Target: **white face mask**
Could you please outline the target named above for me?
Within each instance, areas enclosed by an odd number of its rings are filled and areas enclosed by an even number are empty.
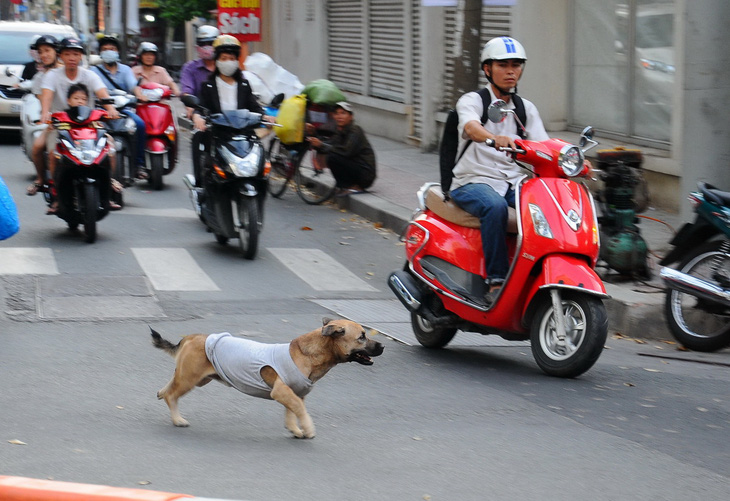
[[[239,63],[236,59],[232,61],[216,61],[216,66],[220,73],[226,76],[232,76],[239,68]]]
[[[105,50],[100,53],[101,60],[107,64],[111,64],[115,63],[119,61],[119,52],[112,50]]]

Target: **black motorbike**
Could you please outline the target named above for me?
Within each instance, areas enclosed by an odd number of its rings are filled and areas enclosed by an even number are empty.
[[[697,192],[690,193],[689,199],[696,213],[695,221],[684,225],[671,242],[674,247],[659,263],[665,266],[660,274],[667,287],[665,313],[672,334],[684,346],[693,350],[706,352],[715,351],[730,345],[730,192],[722,191],[709,184],[700,181]],[[677,269],[665,267],[679,261]]]
[[[201,187],[195,187],[195,178],[188,173],[183,179],[190,192],[193,206],[201,220],[214,234],[219,243],[225,245],[230,238],[238,238],[241,251],[246,259],[254,259],[257,253],[259,236],[263,225],[263,213],[268,181],[268,172],[265,152],[256,131],[262,124],[262,115],[245,110],[234,110],[210,115],[206,109],[200,107],[198,99],[190,94],[181,98],[185,106],[198,109],[206,119],[208,127],[205,140],[205,154],[203,158]]]
[[[136,103],[136,97],[119,89],[109,90],[115,108],[119,111],[120,118],[106,121],[105,125],[108,132],[114,139],[116,152],[116,168],[113,177],[125,187],[132,185],[136,176],[136,148],[138,147],[136,137],[136,124],[133,119],[126,114],[125,110],[133,108]]]

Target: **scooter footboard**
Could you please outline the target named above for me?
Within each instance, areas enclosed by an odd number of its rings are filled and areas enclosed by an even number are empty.
[[[603,282],[590,265],[581,257],[569,255],[552,255],[545,257],[542,261],[542,269],[540,274],[531,285],[527,297],[531,299],[527,303],[522,318],[527,318],[527,314],[533,299],[541,289],[557,288],[577,291],[603,298],[608,298]]]

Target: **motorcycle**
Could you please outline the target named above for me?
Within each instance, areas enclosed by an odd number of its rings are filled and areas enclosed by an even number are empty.
[[[23,93],[21,100],[21,148],[30,161],[32,161],[31,154],[33,145],[35,141],[42,133],[47,128],[47,124],[41,123],[41,104],[39,100],[31,91],[31,80],[20,81],[19,88]]]
[[[665,313],[672,335],[685,347],[695,351],[712,352],[730,345],[730,192],[724,192],[709,184],[700,181],[697,192],[691,193],[688,198],[696,213],[695,221],[684,225],[670,243],[675,247],[659,262],[664,266],[659,272],[666,286]],[[677,269],[666,267],[678,261]]]
[[[516,210],[511,208],[506,239],[510,256],[510,268],[500,294],[490,306],[483,298],[487,287],[479,220],[446,200],[438,183],[427,183],[418,191],[419,207],[403,234],[407,261],[403,269],[391,273],[388,279],[389,286],[411,315],[412,328],[419,343],[428,348],[441,348],[450,342],[458,330],[498,335],[508,340],[530,340],[533,355],[539,367],[547,374],[560,377],[576,377],[592,367],[602,352],[607,336],[607,314],[601,298],[607,297],[603,283],[594,271],[599,251],[599,234],[594,201],[587,187],[571,178],[590,175],[584,163],[584,152],[598,144],[592,140],[592,128],[583,130],[579,147],[558,139],[540,141],[516,140],[517,149],[505,149],[520,166],[532,172],[534,177],[522,180],[515,189]],[[512,111],[504,108],[505,102],[498,99],[488,108],[490,121],[500,122]]]
[[[137,103],[136,112],[146,124],[146,130],[147,138],[145,148],[147,160],[146,172],[150,183],[154,190],[161,190],[163,186],[163,176],[170,174],[173,170],[177,162],[177,129],[176,118],[170,105],[167,101],[172,95],[171,89],[165,85],[149,82],[140,86],[141,90],[147,101],[141,101]]]
[[[51,120],[52,125],[59,133],[55,152],[58,158],[56,190],[49,190],[47,201],[51,204],[57,198],[59,203],[56,215],[67,222],[70,229],[75,230],[79,224],[83,224],[87,243],[93,243],[97,237],[96,222],[108,215],[110,195],[110,162],[109,155],[111,147],[107,139],[107,133],[102,122],[107,116],[104,110],[80,106],[52,114]]]
[[[241,252],[246,259],[254,259],[257,253],[259,236],[263,225],[263,213],[270,167],[256,130],[262,125],[262,115],[245,110],[235,110],[209,115],[207,111],[199,106],[199,100],[193,95],[184,95],[182,101],[187,107],[199,109],[206,118],[210,139],[202,165],[202,187],[195,187],[195,177],[189,173],[183,179],[190,192],[192,204],[199,217],[215,236],[220,244],[225,245],[230,238],[238,238]]]
[[[117,161],[114,178],[125,187],[131,186],[135,180],[136,162],[136,132],[137,128],[133,119],[125,114],[125,110],[135,106],[137,101],[136,97],[120,89],[114,89],[109,91],[115,107],[119,113],[120,118],[106,121],[106,127],[115,142],[116,156]]]

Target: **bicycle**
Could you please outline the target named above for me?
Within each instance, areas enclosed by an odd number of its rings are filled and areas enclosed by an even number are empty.
[[[309,143],[302,143],[294,145],[283,145],[276,136],[271,142],[268,152],[271,166],[268,185],[269,193],[276,198],[281,198],[292,180],[294,181],[296,192],[305,203],[313,205],[321,204],[333,197],[336,191],[336,181],[330,170],[326,167],[326,163],[322,155],[310,148]]]

